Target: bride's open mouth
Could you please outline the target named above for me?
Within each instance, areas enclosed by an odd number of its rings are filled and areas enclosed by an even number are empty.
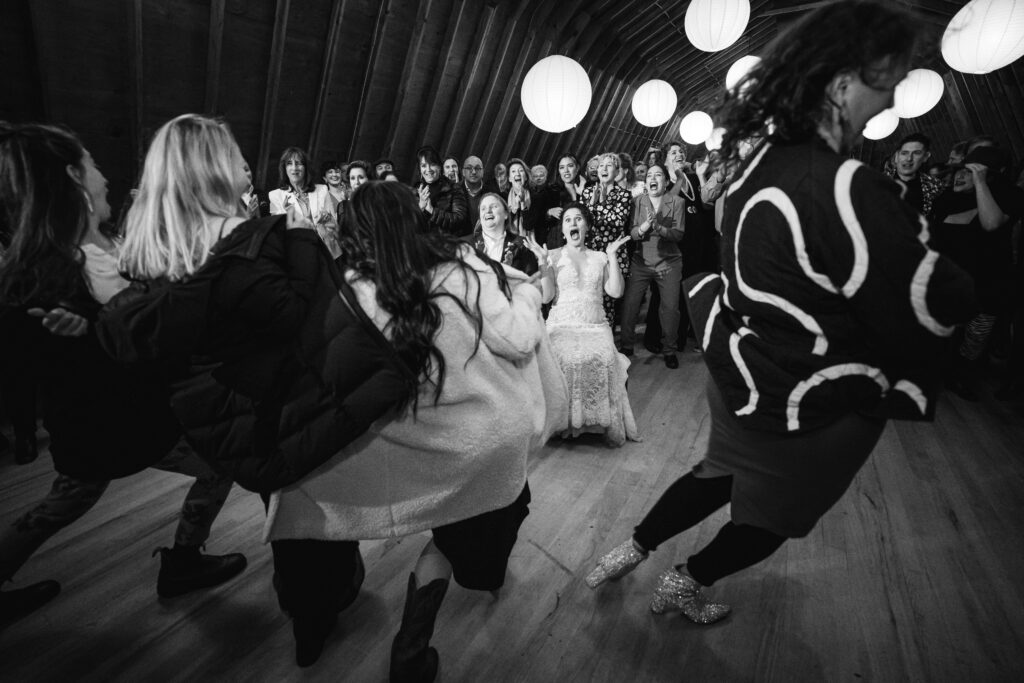
[[[580,235],[580,233],[579,229],[572,229],[570,232],[570,238],[574,240],[578,239]]]

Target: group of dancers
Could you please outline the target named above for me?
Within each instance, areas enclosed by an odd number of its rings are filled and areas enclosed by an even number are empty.
[[[224,123],[189,113],[167,122],[154,136],[121,239],[101,229],[110,214],[104,177],[75,134],[39,124],[0,126],[0,201],[5,250],[0,265],[4,357],[31,369],[40,385],[57,480],[44,501],[0,531],[0,581],[7,582],[42,542],[90,508],[110,480],[154,465],[197,476],[183,507],[174,547],[164,551],[157,592],[166,597],[223,582],[245,569],[243,556],[206,556],[199,551],[232,481],[263,496],[280,606],[291,616],[299,666],[315,663],[341,612],[356,599],[365,574],[358,541],[432,531],[410,574],[402,621],[391,647],[391,681],[433,681],[440,657],[429,641],[451,578],[465,588],[497,592],[530,502],[526,460],[553,436],[600,430],[613,445],[639,437],[625,387],[629,361],[615,350],[603,298],[622,296],[624,281],[616,264],[628,234],[595,251],[585,245],[595,222],[586,201],[566,205],[558,218],[564,245],[552,250],[508,228],[513,210],[498,193],[480,197],[478,229],[469,240],[453,237],[432,221],[437,199],[385,180],[364,182],[348,199],[334,245],[326,243],[307,213],[292,204],[284,215],[247,219],[237,198],[251,186],[238,145]],[[650,603],[653,613],[676,610],[700,625],[724,619],[730,607],[704,594],[716,581],[768,557],[789,538],[805,536],[845,491],[891,418],[932,419],[946,337],[974,312],[972,282],[955,264],[927,248],[920,219],[890,180],[846,156],[870,118],[888,106],[915,53],[916,25],[905,11],[874,1],[846,0],[817,9],[777,38],[740,88],[727,93],[719,117],[726,130],[718,162],[729,179],[722,222],[722,272],[691,277],[682,285],[711,376],[707,390],[713,429],[705,458],[666,491],[628,538],[599,559],[584,581],[593,588],[624,576],[666,541],[731,503],[731,518],[707,546],[661,575]],[[10,621],[56,595],[55,581],[0,593],[0,617]]]

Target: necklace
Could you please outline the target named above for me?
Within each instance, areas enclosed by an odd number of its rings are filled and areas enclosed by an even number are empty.
[[[687,175],[685,174],[681,174],[681,178],[685,181],[685,187],[681,188],[682,195],[690,202],[694,201],[696,196],[695,191]]]

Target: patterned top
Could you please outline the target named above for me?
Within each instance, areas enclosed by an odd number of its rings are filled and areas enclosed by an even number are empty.
[[[943,183],[927,173],[919,172],[916,177],[910,183],[916,186],[911,188],[908,183],[899,178],[895,168],[886,170],[886,175],[896,181],[902,189],[901,196],[908,201],[918,211],[931,219],[933,202],[944,189]]]
[[[748,428],[779,432],[803,432],[823,426],[853,411],[903,419],[932,419],[946,342],[955,325],[973,316],[975,294],[968,274],[927,246],[927,221],[900,199],[899,187],[877,171],[833,153],[822,141],[788,146],[764,144],[727,191],[723,222],[721,275],[696,275],[685,284],[711,374],[727,405]]]
[[[595,251],[604,252],[608,244],[629,233],[633,200],[630,191],[613,184],[604,201],[600,201],[600,185],[589,186],[582,191],[581,201],[589,207],[594,219],[594,223],[587,232],[585,240],[586,247]],[[629,275],[629,251],[622,247],[616,254],[619,269],[625,279]],[[615,298],[604,295],[604,307],[609,323],[614,326]]]

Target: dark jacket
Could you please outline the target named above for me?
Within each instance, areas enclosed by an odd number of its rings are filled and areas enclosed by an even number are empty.
[[[21,308],[1,307],[0,312],[0,354],[7,363],[17,363],[17,378],[23,382],[33,383],[39,387],[44,425],[50,436],[49,448],[56,471],[67,476],[88,481],[113,479],[130,475],[152,465],[164,457],[181,437],[181,431],[168,405],[168,395],[164,378],[128,372],[103,352],[93,331],[81,337],[56,336],[44,329],[39,318],[29,317]],[[91,312],[75,306],[76,312],[88,316]]]
[[[283,215],[245,222],[215,246],[214,254],[195,277],[180,283],[153,283],[132,295],[115,298],[101,317],[100,338],[109,352],[126,361],[168,363],[188,357],[188,371],[177,374],[170,402],[192,445],[204,457],[247,489],[264,493],[294,483],[332,457],[406,397],[413,378],[374,325],[360,311],[353,294],[313,230],[286,230]]]
[[[579,193],[575,201],[560,178],[554,182],[548,184],[540,194],[540,203],[539,207],[540,217],[543,222],[543,226],[539,228],[536,238],[539,243],[546,246],[549,250],[565,246],[565,239],[562,233],[561,219],[548,215],[549,210],[556,207],[563,208],[572,202],[581,200],[582,192]],[[588,182],[584,184],[584,188],[592,184]]]
[[[536,273],[539,269],[537,259],[526,243],[525,239],[521,236],[514,235],[506,231],[502,250],[501,263],[511,266],[529,275]],[[479,253],[486,254],[486,244],[483,237],[482,228],[478,226],[472,234],[461,239],[463,241],[472,245]]]
[[[443,232],[459,237],[472,233],[473,221],[469,215],[469,206],[467,194],[461,183],[457,184],[453,183],[446,177],[442,177],[429,186],[430,196],[433,212],[424,214],[429,223]]]
[[[953,263],[924,247],[918,213],[900,199],[898,186],[861,163],[841,157],[820,141],[794,145],[764,144],[735,178],[726,199],[723,223],[723,275],[695,276],[684,283],[692,318],[705,350],[704,358],[723,399],[745,427],[777,433],[809,432],[854,412],[889,418],[932,420],[941,377],[940,371],[954,326],[975,315],[974,292],[970,277]]]

